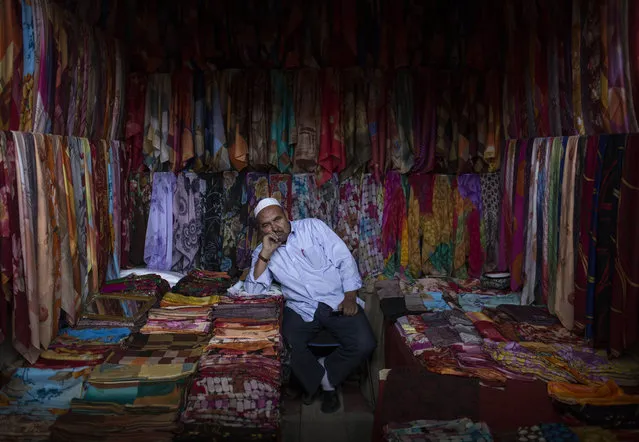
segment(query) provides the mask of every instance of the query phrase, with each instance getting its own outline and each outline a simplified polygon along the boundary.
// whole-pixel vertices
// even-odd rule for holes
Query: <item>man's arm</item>
[[[247,293],[256,294],[261,294],[268,291],[272,283],[273,279],[270,271],[269,271],[265,262],[259,259],[259,256],[262,250],[262,246],[260,244],[253,253],[251,268],[244,283],[244,288]]]

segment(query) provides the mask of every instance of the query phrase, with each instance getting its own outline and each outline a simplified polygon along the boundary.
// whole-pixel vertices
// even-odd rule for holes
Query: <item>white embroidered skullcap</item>
[[[254,210],[254,217],[257,218],[258,214],[265,208],[271,206],[275,206],[282,207],[278,200],[274,198],[265,198],[261,200],[260,200]]]

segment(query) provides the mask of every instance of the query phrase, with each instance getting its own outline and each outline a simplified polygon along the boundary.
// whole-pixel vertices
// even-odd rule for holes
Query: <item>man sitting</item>
[[[373,334],[367,319],[358,303],[357,293],[362,284],[357,265],[345,243],[322,221],[315,219],[305,219],[291,222],[277,200],[269,197],[259,202],[254,212],[263,241],[253,253],[252,266],[245,282],[246,291],[257,294],[267,291],[274,280],[280,283],[286,302],[283,318],[283,335],[291,350],[291,369],[306,391],[305,402],[310,405],[321,384],[323,391],[322,411],[329,414],[341,408],[336,389],[361,362],[371,354],[376,345]],[[317,359],[308,347],[308,343],[323,329],[327,329],[339,343],[339,347],[326,358]]]

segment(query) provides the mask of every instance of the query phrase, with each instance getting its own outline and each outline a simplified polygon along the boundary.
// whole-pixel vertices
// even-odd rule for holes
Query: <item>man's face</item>
[[[281,243],[285,243],[291,230],[291,226],[286,214],[280,206],[269,206],[260,211],[257,218],[259,228],[262,235],[266,235],[272,233],[276,235]]]

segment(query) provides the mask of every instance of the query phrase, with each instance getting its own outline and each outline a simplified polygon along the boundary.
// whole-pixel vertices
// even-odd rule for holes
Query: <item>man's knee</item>
[[[359,354],[363,357],[367,357],[371,355],[375,349],[377,344],[375,339],[372,333],[365,333],[360,340],[359,347]]]
[[[353,346],[353,351],[357,357],[363,359],[369,357],[376,348],[376,341],[369,329],[358,334]]]

